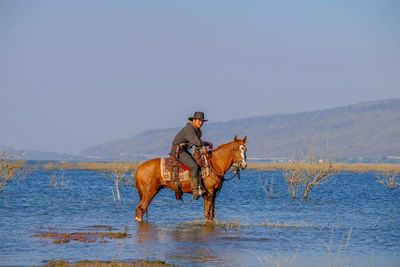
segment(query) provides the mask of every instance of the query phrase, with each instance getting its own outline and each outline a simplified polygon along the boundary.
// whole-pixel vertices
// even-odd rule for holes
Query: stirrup
[[[206,191],[204,191],[200,186],[194,191],[196,192],[192,192],[192,197],[193,199],[198,200],[199,198],[199,197],[203,196]]]
[[[198,192],[201,196],[204,195],[207,191],[204,189],[203,188],[200,184],[197,189]]]

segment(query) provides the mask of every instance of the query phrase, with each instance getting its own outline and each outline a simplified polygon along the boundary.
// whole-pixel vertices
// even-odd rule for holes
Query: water
[[[325,184],[314,188],[311,192],[308,200],[298,199],[294,200],[287,193],[287,188],[281,173],[246,170],[242,172],[241,181],[235,180],[225,182],[216,202],[216,218],[220,224],[206,225],[199,223],[203,218],[203,201],[190,202],[190,195],[184,195],[185,204],[174,199],[174,192],[167,189],[161,190],[150,205],[148,221],[140,224],[134,223],[134,210],[138,202],[137,192],[131,187],[121,187],[121,201],[114,201],[111,189],[113,183],[99,173],[90,171],[47,171],[39,169],[33,172],[21,182],[15,182],[8,185],[4,193],[0,194],[0,266],[23,266],[42,265],[44,260],[133,260],[138,259],[163,260],[170,264],[196,266],[279,266],[271,261],[283,262],[286,258],[294,261],[294,266],[373,266],[400,266],[400,190],[389,191],[378,183],[374,173],[340,173]],[[46,231],[65,232],[91,231],[92,225],[106,225],[129,233],[129,238],[115,239],[104,242],[85,243],[74,241],[57,245],[48,240],[32,236]],[[273,179],[275,198],[268,198],[258,183]],[[49,186],[51,175],[62,176],[69,183],[67,188]]]

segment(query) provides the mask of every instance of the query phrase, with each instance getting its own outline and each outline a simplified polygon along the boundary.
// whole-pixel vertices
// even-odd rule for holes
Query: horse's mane
[[[214,151],[224,148],[224,147],[232,144],[234,142],[230,142],[228,143],[222,144],[215,149],[211,151]]]

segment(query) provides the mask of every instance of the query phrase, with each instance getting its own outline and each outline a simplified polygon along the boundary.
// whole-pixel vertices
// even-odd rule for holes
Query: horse
[[[207,156],[209,163],[211,172],[207,177],[203,177],[202,181],[206,192],[203,196],[204,200],[204,216],[206,222],[212,222],[214,219],[215,201],[217,194],[220,190],[224,181],[224,176],[232,166],[234,164],[239,172],[247,167],[246,158],[247,149],[245,145],[247,139],[247,135],[242,141],[235,136],[234,141],[221,145],[215,149],[207,152]],[[136,170],[135,175],[135,186],[139,195],[140,201],[136,208],[135,221],[142,222],[143,216],[152,200],[161,189],[165,187],[174,191],[178,189],[173,181],[163,181],[160,168],[161,158],[155,158],[142,163]],[[183,193],[192,193],[190,181],[180,181],[180,186]]]

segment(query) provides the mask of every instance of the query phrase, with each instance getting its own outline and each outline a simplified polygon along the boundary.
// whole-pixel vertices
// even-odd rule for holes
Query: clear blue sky
[[[303,1],[253,1],[217,0],[189,1],[185,0],[133,1],[8,1],[0,0],[0,145],[17,146],[21,149],[77,153],[88,146],[116,139],[129,137],[144,130],[183,126],[187,118],[197,110],[204,111],[210,122],[215,122],[273,113],[308,111],[386,98],[400,98],[400,1],[383,0]]]

